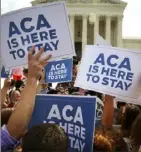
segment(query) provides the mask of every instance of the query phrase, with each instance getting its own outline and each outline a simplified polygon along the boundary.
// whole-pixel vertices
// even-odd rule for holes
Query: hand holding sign
[[[48,55],[44,58],[40,60],[40,58],[42,54],[44,51],[43,47],[41,50],[40,48],[40,51],[35,55],[33,55],[35,51],[34,52],[35,47],[32,47],[28,55],[28,67],[29,71],[28,74],[28,78],[35,79],[37,80],[42,76],[43,72],[43,68],[48,62],[48,61],[51,57],[51,55]]]

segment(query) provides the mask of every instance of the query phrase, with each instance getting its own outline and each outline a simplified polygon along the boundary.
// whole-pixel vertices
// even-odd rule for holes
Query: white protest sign
[[[66,12],[66,10],[65,3],[61,2],[59,3],[53,3],[45,5],[41,5],[33,7],[23,9],[2,15],[1,20],[2,21],[1,28],[1,51],[2,59],[4,62],[4,66],[9,69],[10,68],[27,64],[27,58],[28,50],[34,45],[36,51],[43,47],[45,48],[45,54],[52,54],[52,60],[57,60],[62,58],[71,57],[75,55],[74,47],[72,42],[69,25],[68,16]]]
[[[85,89],[92,90],[103,93],[115,96],[122,97],[130,99],[136,99],[139,97],[141,90],[141,69],[139,65],[141,64],[141,52],[134,52],[124,49],[117,48],[104,46],[95,46],[89,45],[91,46],[86,46],[85,52],[82,58],[81,64],[80,65],[79,70],[75,84],[76,87],[79,87]]]
[[[106,41],[103,37],[98,34],[96,34],[96,44],[98,45],[111,46],[111,44]]]
[[[126,100],[128,99],[121,97],[123,98],[116,98],[116,101],[124,102],[133,104],[137,105],[141,105],[141,94],[137,99],[133,99],[129,100],[130,99]]]

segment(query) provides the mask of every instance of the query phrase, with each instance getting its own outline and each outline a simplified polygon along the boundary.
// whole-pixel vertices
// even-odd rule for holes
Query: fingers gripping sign
[[[47,65],[48,62],[51,57],[51,55],[48,55],[43,58],[44,59],[40,59],[42,54],[43,54],[44,50],[44,48],[41,48],[37,54],[35,54],[35,47],[33,46],[29,52],[28,57],[28,67],[29,71],[28,76],[29,78],[33,78],[37,80],[42,76],[43,71],[43,67],[46,65]]]

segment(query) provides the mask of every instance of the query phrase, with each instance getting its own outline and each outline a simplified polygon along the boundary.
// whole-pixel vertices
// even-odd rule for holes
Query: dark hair
[[[73,58],[73,65],[78,65],[79,61],[80,61],[79,57],[75,56]]]
[[[17,92],[21,93],[20,89],[18,88],[17,87],[15,91],[19,91]]]
[[[1,114],[1,126],[5,125],[3,124],[7,125],[9,119],[14,109],[12,108],[4,108],[6,109],[2,109]]]
[[[127,105],[125,104],[127,103],[118,101],[117,104],[117,108],[121,109],[119,108]]]
[[[26,67],[24,70],[23,68],[23,73],[28,74],[28,69]]]
[[[87,91],[86,95],[88,95],[88,94],[92,96],[96,96],[100,99],[102,100],[102,94],[98,92],[92,91]]]
[[[9,93],[8,97],[9,95],[9,99],[10,98],[12,94],[14,91],[15,90],[11,90]]]
[[[134,105],[132,105],[128,104],[127,106],[126,104],[125,112],[123,116],[122,124],[121,127],[121,131],[123,131],[123,135],[125,132],[126,135],[124,136],[128,135],[126,136],[130,136],[131,130],[133,123],[140,112],[140,108],[138,106]]]
[[[57,94],[59,92],[56,90],[53,89],[49,90],[50,91],[46,94]]]
[[[10,86],[13,87],[15,86],[15,80],[13,79],[11,79],[11,83]]]
[[[78,92],[79,90],[79,88],[75,87],[70,87],[72,88],[68,88],[69,94],[73,94],[74,92]]]
[[[132,130],[131,134],[135,141],[138,145],[141,145],[141,130],[140,132],[141,128],[141,111],[140,114],[139,114],[134,122],[132,129]]]
[[[15,84],[15,85],[17,91],[23,84],[24,86],[24,82],[21,80],[17,80]]]
[[[127,144],[124,140],[123,138],[119,137],[115,139],[114,140],[114,148],[116,152],[128,152],[128,148]]]
[[[31,151],[38,152],[67,152],[68,150],[68,139],[63,129],[57,125],[55,124],[41,124],[41,125],[30,128],[23,138],[22,141],[22,151],[25,152],[33,152]]]

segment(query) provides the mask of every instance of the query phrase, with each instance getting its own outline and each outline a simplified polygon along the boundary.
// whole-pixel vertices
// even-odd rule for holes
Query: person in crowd
[[[7,125],[9,119],[14,109],[15,108],[4,108],[3,110],[2,108],[1,115],[1,126],[6,125]]]
[[[60,92],[58,90],[50,89],[48,93],[46,94],[60,94]]]
[[[43,68],[43,76],[39,78],[39,82],[37,88],[37,94],[47,94],[49,92],[50,88],[46,82],[45,84],[45,71]]]
[[[131,129],[134,122],[136,118],[140,112],[140,109],[137,105],[127,104],[124,111],[123,110],[123,115],[121,128],[121,132],[122,136],[126,138],[127,136],[127,138],[131,136]]]
[[[93,151],[94,152],[112,152],[112,145],[108,138],[103,136],[104,135],[98,134],[96,134],[94,138]]]
[[[120,128],[118,136],[114,139],[115,143],[116,150],[117,149],[121,149],[119,150],[123,149],[121,150],[131,152],[136,152],[137,146],[135,142],[131,137],[131,130],[134,122],[136,118],[140,112],[140,108],[138,106],[130,104],[128,104],[124,107],[126,108],[121,108],[123,109],[122,113],[121,122],[121,130]]]
[[[125,151],[126,152],[127,149],[125,149],[127,148],[122,146],[124,145],[118,145],[119,143],[118,140],[116,141],[115,139],[118,137],[116,132],[115,132],[113,128],[114,112],[114,97],[113,97],[109,95],[105,95],[104,97],[103,95],[104,103],[104,107],[102,117],[101,123],[101,127],[98,128],[97,131],[98,129],[98,134],[99,134],[105,137],[109,140],[111,145],[113,145],[112,147],[112,151],[115,151],[115,149],[122,150],[124,149]],[[108,151],[111,151],[111,147],[110,150]],[[116,143],[118,142],[118,144]],[[118,146],[117,148],[117,144]]]
[[[118,135],[116,136],[114,136],[113,139],[113,152],[131,152],[133,151],[128,151],[128,147],[126,143],[123,138],[122,138]]]
[[[1,90],[1,107],[2,109],[4,105],[7,100],[7,93],[9,90],[11,84],[11,80],[12,79],[8,78],[6,79],[5,79],[3,87]]]
[[[48,61],[51,57],[51,55],[46,56],[46,57],[41,60],[40,57],[44,51],[43,47],[35,56],[34,54],[35,50],[34,52],[35,47],[31,47],[33,48],[29,51],[28,58],[28,77],[26,85],[22,93],[20,101],[17,105],[8,122],[7,125],[2,126],[1,131],[1,148],[3,152],[12,152],[14,148],[19,142],[19,141],[23,136],[27,130],[31,117],[33,110],[35,102],[35,98],[36,92],[37,82],[42,75],[43,74],[42,71],[43,67],[48,63]]]
[[[79,91],[79,88],[75,87],[70,87],[68,88],[69,94],[72,94]]]
[[[136,144],[137,149],[138,151],[141,145],[141,111],[140,113],[137,117],[132,126],[131,135],[131,136],[135,142]]]
[[[9,101],[8,106],[9,108],[13,108],[17,103],[20,99],[21,95],[21,93],[19,89],[15,90],[11,90],[9,93]]]
[[[25,86],[24,81],[20,80],[17,80],[15,83],[15,89],[18,90],[22,91]]]
[[[16,83],[14,79],[11,79],[11,82],[9,90],[13,90],[15,86],[15,82]]]
[[[47,94],[49,91],[50,90],[47,83],[42,83],[44,84],[39,84],[41,87],[41,89],[39,93],[42,94]]]
[[[23,71],[23,75],[24,77],[22,78],[27,79],[28,75],[28,68],[24,68]]]
[[[38,126],[34,126],[28,130],[28,131],[24,136],[22,140],[22,145],[21,143],[22,151],[23,152],[33,152],[31,151],[38,152],[68,152],[68,138],[65,133],[63,129],[57,125],[55,124],[42,124]]]

